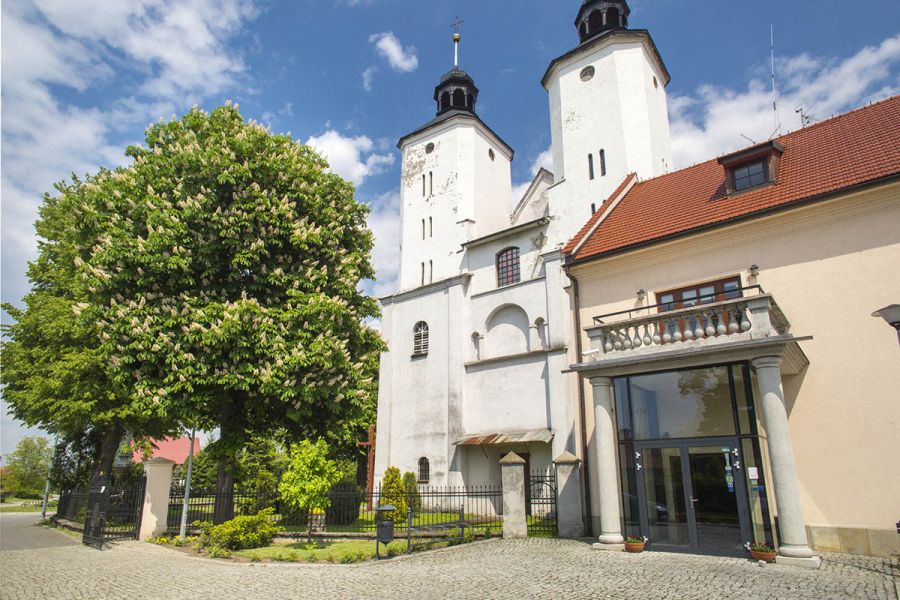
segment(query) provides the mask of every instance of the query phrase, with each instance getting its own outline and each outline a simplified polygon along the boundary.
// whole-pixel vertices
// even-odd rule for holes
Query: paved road
[[[46,548],[77,546],[78,541],[68,536],[36,524],[40,519],[40,512],[34,513],[0,513],[0,551],[38,550]],[[0,561],[1,565],[4,561]]]
[[[580,598],[700,599],[717,598],[801,599],[864,598],[892,600],[896,598],[891,561],[843,555],[828,555],[822,568],[816,571],[774,565],[763,567],[744,559],[706,557],[648,552],[639,555],[599,552],[580,542],[545,539],[509,541],[495,540],[380,562],[352,565],[326,564],[238,563],[193,557],[169,548],[136,542],[119,542],[109,550],[99,551],[81,546],[5,552],[0,561],[0,598],[19,600],[42,598],[123,598],[256,599],[301,598],[354,599],[413,598],[417,600]]]

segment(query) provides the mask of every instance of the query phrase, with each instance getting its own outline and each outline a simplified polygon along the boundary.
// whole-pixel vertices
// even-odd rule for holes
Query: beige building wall
[[[655,292],[740,274],[744,285],[760,284],[773,297],[790,322],[792,335],[814,337],[799,344],[811,363],[800,375],[785,376],[783,382],[804,510],[811,545],[818,550],[883,555],[900,552],[900,539],[894,525],[900,518],[900,470],[896,469],[900,448],[900,349],[895,331],[871,312],[900,300],[900,184],[894,183],[677,240],[570,267],[579,284],[581,328],[591,325],[594,316],[638,306],[636,291],[647,290],[646,304],[655,304]],[[759,265],[758,278],[749,276],[748,266]],[[588,386],[586,415],[592,414]],[[592,488],[596,490],[596,474],[591,473]],[[590,347],[582,330],[584,350]]]

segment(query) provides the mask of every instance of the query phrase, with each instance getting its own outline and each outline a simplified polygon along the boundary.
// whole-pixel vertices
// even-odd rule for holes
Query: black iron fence
[[[526,501],[526,509],[528,532],[529,536],[547,536],[552,537],[557,535],[557,482],[555,472],[538,472],[530,472]]]
[[[337,487],[328,492],[329,506],[319,515],[292,508],[280,499],[277,493],[253,493],[237,490],[229,499],[235,516],[256,514],[263,509],[272,507],[276,521],[286,533],[341,534],[376,534],[376,509],[383,504],[391,504],[401,508],[394,515],[396,536],[407,537],[407,529],[420,536],[446,535],[461,525],[480,535],[500,535],[502,528],[502,491],[499,485],[480,486],[448,487],[419,486],[402,494],[393,494],[377,489],[370,496],[360,489]],[[194,533],[197,528],[192,524],[198,521],[214,522],[217,501],[229,505],[229,500],[221,495],[204,490],[192,491],[188,502],[187,530]],[[184,502],[184,490],[180,487],[173,487],[169,500],[167,527],[170,532],[179,531]],[[403,507],[412,507],[411,514]]]
[[[102,500],[95,497],[95,502],[101,505],[100,513],[93,526],[91,533],[101,545],[103,541],[136,538],[139,530],[145,489],[145,479],[143,478],[138,482],[130,485],[108,486],[99,486],[105,496]],[[77,529],[84,530],[90,515],[90,504],[91,494],[89,489],[75,489],[61,492],[54,517],[55,521],[64,520]]]

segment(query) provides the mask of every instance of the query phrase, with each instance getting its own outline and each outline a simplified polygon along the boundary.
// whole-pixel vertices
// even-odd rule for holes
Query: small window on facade
[[[422,222],[422,238],[423,240],[425,239],[426,229],[425,220],[423,217]]]
[[[428,354],[429,346],[429,328],[426,322],[420,321],[414,326],[414,339],[413,356],[423,356]]]
[[[430,216],[428,220],[429,238],[433,237],[433,220]]]
[[[428,279],[429,283],[433,281],[433,261],[429,259],[428,264]]]
[[[596,207],[595,203],[592,203],[591,206],[591,214],[593,215],[596,211]]]
[[[605,176],[606,174],[605,150],[601,149],[599,152],[600,170],[600,176]]]
[[[586,82],[591,80],[594,76],[595,72],[595,68],[592,66],[588,66],[583,69],[580,73],[580,77],[582,81]]]
[[[658,81],[656,77],[654,75],[653,78],[653,82],[654,88],[658,88]]]
[[[422,262],[420,263],[421,269],[421,285],[424,285],[425,281],[425,264],[426,263]]]
[[[520,282],[520,272],[519,247],[513,247],[501,251],[497,256],[497,273],[498,287],[510,285]]]
[[[426,154],[430,154],[434,151],[435,147],[434,143],[428,143],[426,146],[425,150]]]
[[[417,483],[428,483],[430,474],[430,467],[429,460],[425,457],[421,457],[418,462],[418,474]]]
[[[593,180],[595,176],[594,171],[594,166],[593,155],[589,153],[588,157],[589,177],[590,180]]]
[[[742,297],[741,283],[739,275],[729,278],[658,293],[657,298],[660,312],[690,307],[699,304],[707,304]]]
[[[429,190],[428,192],[429,196],[433,195],[433,172],[430,171],[428,176],[429,178]]]
[[[422,178],[422,196],[425,197],[426,193],[426,177],[423,173]]]
[[[763,184],[767,181],[766,172],[766,166],[765,161],[756,161],[751,163],[740,166],[733,169],[734,187],[735,191],[738,191]]]
[[[495,154],[493,150],[491,149],[489,149],[488,154],[490,160],[493,161],[495,160]]]

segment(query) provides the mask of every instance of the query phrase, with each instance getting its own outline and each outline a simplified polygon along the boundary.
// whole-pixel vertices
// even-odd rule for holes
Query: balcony
[[[584,329],[590,339],[591,349],[584,353],[584,360],[592,362],[624,358],[634,358],[671,352],[707,349],[765,338],[789,335],[790,324],[770,294],[764,293],[760,286],[752,286],[740,290],[742,297],[723,299],[719,295],[689,307],[667,310],[665,305],[656,305],[612,313],[595,317],[593,325]]]

